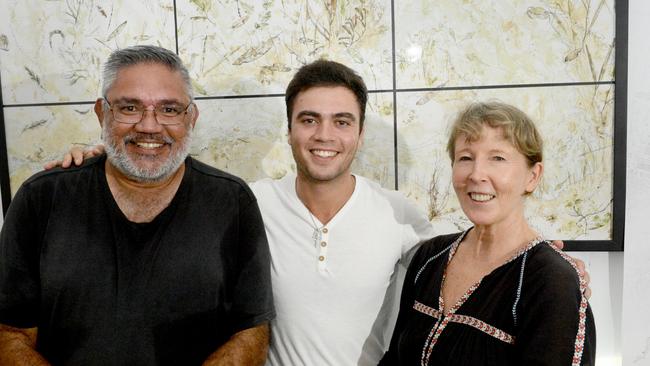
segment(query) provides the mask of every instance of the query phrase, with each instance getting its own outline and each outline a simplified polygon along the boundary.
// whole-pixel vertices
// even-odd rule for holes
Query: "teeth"
[[[149,149],[158,148],[160,147],[164,144],[160,143],[144,142],[139,142],[135,144],[138,145],[136,146],[143,148],[151,148]]]
[[[491,200],[495,196],[488,194],[474,193],[470,193],[470,196],[472,200],[483,202]]]
[[[312,150],[312,153],[320,157],[326,158],[335,156],[337,153],[333,151],[317,150]]]

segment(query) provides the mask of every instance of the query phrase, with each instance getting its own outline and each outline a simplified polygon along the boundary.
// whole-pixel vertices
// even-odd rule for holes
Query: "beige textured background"
[[[368,109],[366,143],[355,163],[354,170],[393,189],[395,185],[427,212],[441,234],[468,226],[449,187],[449,161],[443,149],[448,124],[462,105],[473,100],[497,99],[517,105],[535,118],[546,139],[546,175],[542,190],[531,199],[528,212],[536,228],[549,237],[568,239],[611,239],[613,85],[570,85],[532,88],[526,84],[599,82],[613,80],[615,12],[613,0],[534,0],[394,1],[394,15],[389,0],[306,1],[290,0],[196,0],[164,1],[0,0],[0,67],[12,193],[46,161],[60,157],[72,144],[91,144],[99,138],[99,126],[89,103],[99,95],[101,63],[112,50],[135,44],[156,44],[175,50],[177,36],[179,54],[189,67],[198,97],[235,97],[199,100],[201,114],[192,153],[196,158],[251,180],[269,176],[278,178],[294,169],[286,139],[286,124],[282,94],[289,79],[299,66],[320,57],[342,61],[361,73],[372,92]],[[393,16],[395,45],[393,54]]]

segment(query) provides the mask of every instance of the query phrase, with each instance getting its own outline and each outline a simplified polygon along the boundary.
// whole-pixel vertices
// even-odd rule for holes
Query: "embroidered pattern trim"
[[[442,333],[451,320],[456,311],[461,307],[479,286],[482,280],[480,280],[469,288],[465,293],[449,311],[446,316],[442,316],[431,330],[426,342],[424,343],[421,365],[425,366],[429,364],[429,360],[434,346]],[[441,294],[439,300],[439,305],[440,309],[444,309],[444,302]],[[455,247],[451,249],[455,251]],[[443,283],[444,281],[444,275],[443,276]],[[453,253],[449,254],[453,256]]]
[[[504,331],[486,323],[478,319],[465,315],[453,314],[451,321],[462,324],[468,325],[493,337],[506,343],[511,344],[515,344],[515,337],[509,334]]]
[[[461,318],[457,318],[455,313],[468,299],[481,284],[482,278],[468,289],[465,293],[449,311],[446,315],[438,310],[438,321],[431,329],[422,349],[421,361],[421,365],[425,366],[428,365],[432,351],[440,335],[449,323],[455,320],[461,320]],[[447,267],[455,254],[460,243],[469,231],[465,231],[453,242],[451,246],[446,248],[440,253],[429,259],[420,269],[417,274],[416,279],[420,276],[428,264],[443,253],[449,250],[447,261],[442,277],[441,286],[443,289],[446,278]],[[509,343],[510,339],[514,344],[514,337],[477,319],[471,318],[485,325],[485,329],[467,324],[492,336],[498,332],[503,341]],[[535,246],[544,241],[542,238],[535,238],[511,257],[504,263],[510,263]],[[439,295],[439,309],[445,309],[442,290]],[[455,321],[463,324],[468,319],[462,318],[462,321]]]
[[[429,258],[421,267],[417,273],[414,280],[414,283],[418,283],[417,282],[421,274],[429,263],[437,258],[443,254],[451,248],[455,244],[453,243],[447,247],[443,250],[435,255]],[[462,239],[463,235],[459,240]]]
[[[523,254],[522,259],[520,270],[519,282],[517,287],[516,296],[512,309],[513,321],[514,325],[517,326],[517,306],[521,298],[525,266],[528,252]]]
[[[439,319],[441,316],[441,311],[440,311],[417,301],[415,301],[414,304],[413,308],[417,311],[430,316],[434,318]]]
[[[473,317],[459,314],[453,314],[449,316],[449,322],[462,324],[470,326],[478,330],[504,342],[510,344],[515,344],[515,337],[500,329]],[[440,311],[423,304],[415,301],[413,308],[417,311],[437,319],[440,319],[441,313]]]

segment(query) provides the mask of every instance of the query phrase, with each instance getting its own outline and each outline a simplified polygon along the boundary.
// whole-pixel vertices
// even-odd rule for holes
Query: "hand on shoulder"
[[[48,170],[57,167],[68,168],[72,166],[80,166],[84,160],[100,155],[105,152],[104,146],[100,144],[88,147],[84,149],[78,146],[74,146],[65,154],[61,160],[56,160],[50,161],[44,164],[43,169]]]

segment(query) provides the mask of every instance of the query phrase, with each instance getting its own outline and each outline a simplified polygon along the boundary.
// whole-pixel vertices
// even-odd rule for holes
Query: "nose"
[[[333,124],[332,122],[327,120],[322,120],[318,125],[315,132],[313,137],[317,140],[320,141],[327,141],[332,139],[332,132]]]
[[[157,121],[155,113],[155,106],[150,106],[143,110],[143,115],[141,121],[135,125],[136,130],[140,132],[151,133],[159,132],[163,128]]]
[[[486,181],[487,179],[487,175],[485,163],[478,159],[475,159],[472,164],[471,170],[470,172],[469,179],[475,182],[479,182]]]

